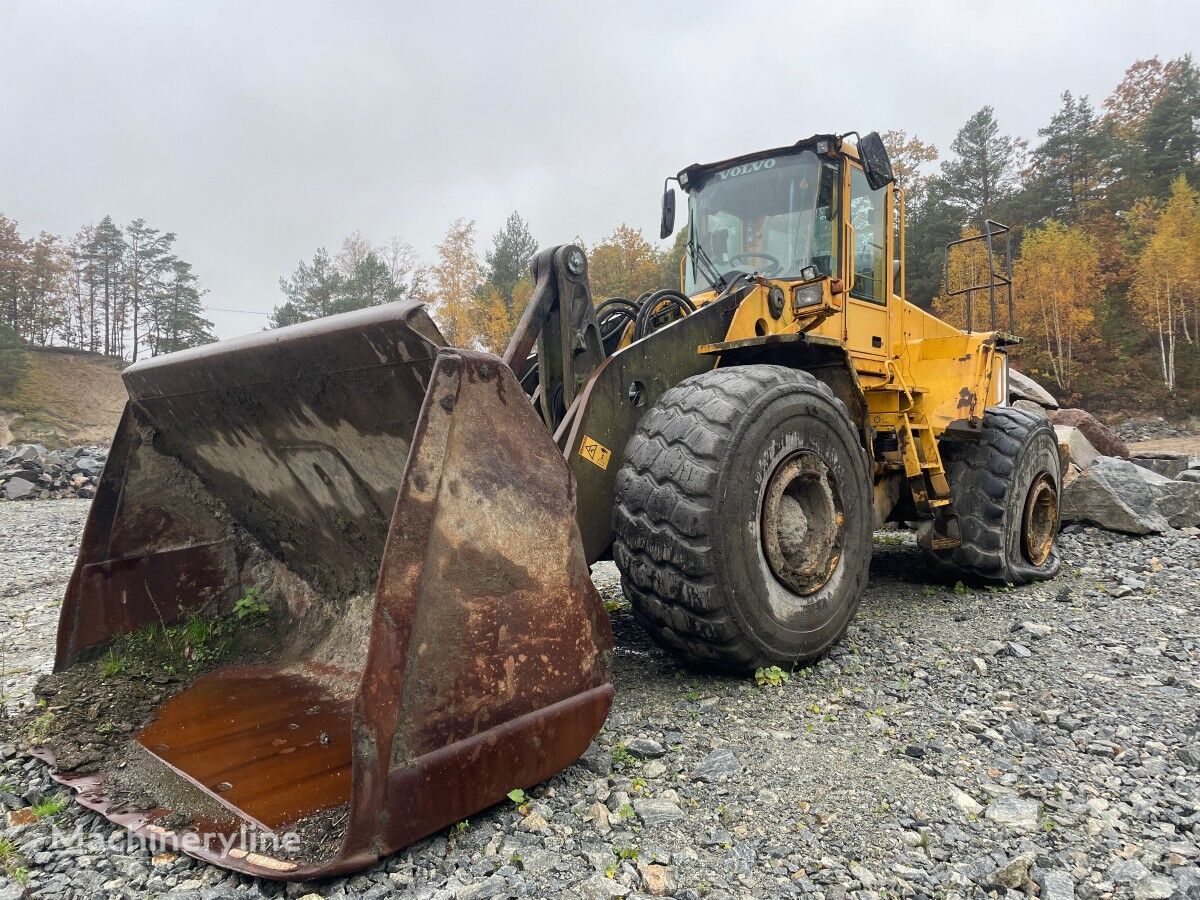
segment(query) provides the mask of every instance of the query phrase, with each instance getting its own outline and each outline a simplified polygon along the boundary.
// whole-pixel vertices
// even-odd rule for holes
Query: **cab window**
[[[886,186],[876,191],[871,190],[862,169],[852,166],[850,212],[854,233],[854,251],[852,257],[855,278],[851,296],[885,304],[889,283],[886,271],[886,242],[889,225],[886,215]]]

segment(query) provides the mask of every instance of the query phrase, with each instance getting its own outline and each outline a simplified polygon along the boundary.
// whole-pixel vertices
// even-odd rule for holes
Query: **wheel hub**
[[[1044,564],[1050,555],[1058,529],[1059,509],[1057,490],[1051,476],[1046,473],[1040,473],[1031,486],[1024,505],[1021,534],[1023,554],[1029,562],[1036,566]]]
[[[845,520],[837,487],[824,461],[815,452],[800,451],[782,460],[770,478],[763,501],[760,528],[763,551],[773,575],[788,589],[800,595],[810,595],[826,584],[836,568],[840,558]]]

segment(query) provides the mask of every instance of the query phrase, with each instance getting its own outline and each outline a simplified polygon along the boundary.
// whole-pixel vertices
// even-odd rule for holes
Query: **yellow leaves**
[[[1093,328],[1096,307],[1103,294],[1100,256],[1091,238],[1080,227],[1069,227],[1052,220],[1041,227],[1028,231],[1022,244],[1021,255],[1014,268],[1014,294],[1017,316],[1018,331],[1039,343],[1059,384],[1063,389],[1070,390],[1075,372],[1075,355],[1082,345],[1095,337]]]
[[[1184,176],[1179,176],[1172,185],[1171,197],[1157,218],[1143,204],[1138,222],[1139,229],[1145,237],[1145,244],[1137,260],[1135,280],[1131,294],[1135,307],[1147,322],[1161,322],[1164,305],[1168,300],[1181,305],[1180,310],[1184,315],[1200,302],[1200,194],[1188,185]]]
[[[949,296],[951,292],[988,284],[988,270],[987,251],[984,242],[973,242],[955,246],[950,253],[945,278],[938,295],[934,300],[933,309],[940,318],[960,329],[966,329],[966,295]],[[980,298],[986,299],[986,291],[974,291],[972,295],[972,302],[975,306],[973,320],[976,329],[983,323],[987,323],[986,312],[981,319]],[[981,233],[978,228],[964,227],[961,233],[962,238],[978,237]]]
[[[458,218],[451,224],[444,239],[437,247],[438,261],[431,269],[434,285],[434,315],[448,342],[454,346],[469,348],[478,346],[485,342],[488,330],[486,318],[475,296],[483,277],[475,246],[475,221]]]
[[[664,277],[664,255],[646,240],[640,231],[622,223],[614,232],[589,251],[589,272],[593,297],[597,302],[612,297],[636,298],[647,291],[676,286],[678,276]]]
[[[1172,184],[1171,195],[1161,213],[1156,217],[1143,206],[1137,225],[1145,243],[1137,259],[1135,277],[1130,295],[1135,310],[1143,321],[1155,328],[1159,339],[1160,358],[1164,382],[1169,391],[1174,392],[1176,386],[1175,349],[1177,329],[1190,344],[1200,338],[1200,195],[1181,174]]]

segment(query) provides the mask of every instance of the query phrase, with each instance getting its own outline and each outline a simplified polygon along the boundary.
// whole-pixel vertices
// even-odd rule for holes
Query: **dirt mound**
[[[53,449],[72,445],[111,441],[127,395],[120,377],[121,361],[86,352],[36,349],[24,351],[26,361],[25,372],[19,383],[8,393],[0,394],[0,446],[12,443],[39,443]]]

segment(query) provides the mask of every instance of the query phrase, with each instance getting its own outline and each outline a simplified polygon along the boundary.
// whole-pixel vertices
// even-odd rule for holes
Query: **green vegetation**
[[[45,818],[56,815],[61,812],[68,806],[70,801],[68,797],[60,794],[46,799],[32,806],[32,812],[39,819]]]
[[[613,847],[612,851],[617,858],[606,868],[605,873],[608,878],[614,878],[618,872],[621,861],[630,861],[636,863],[639,857],[638,847]]]
[[[240,620],[254,616],[263,616],[270,612],[270,606],[261,599],[261,587],[249,587],[246,592],[236,603],[234,609],[236,617]]]
[[[619,742],[611,748],[611,757],[615,768],[627,768],[637,765],[637,759],[626,748],[624,743]]]
[[[525,804],[528,798],[524,790],[518,788],[510,791],[506,796],[514,803],[519,806]]]
[[[29,873],[22,858],[11,839],[4,837],[0,837],[0,870],[16,884],[25,888],[29,882]]]
[[[26,736],[30,743],[37,744],[48,738],[54,731],[57,726],[57,721],[54,713],[49,710],[45,710],[33,719],[27,727]]]
[[[790,674],[782,669],[778,666],[771,666],[769,667],[761,667],[756,670],[754,676],[756,684],[760,686],[764,686],[781,687],[788,682],[790,678]]]
[[[28,368],[27,356],[17,335],[6,325],[0,323],[0,399],[13,394],[25,375]]]
[[[101,672],[106,677],[112,677],[125,671],[128,662],[124,655],[120,653],[114,648],[110,648],[101,662]]]
[[[234,638],[241,629],[260,623],[270,610],[261,599],[260,588],[250,588],[236,604],[231,615],[216,616],[196,611],[175,624],[152,623],[116,642],[100,660],[99,667],[102,676],[165,674],[169,675],[200,670],[224,659],[234,646]]]

